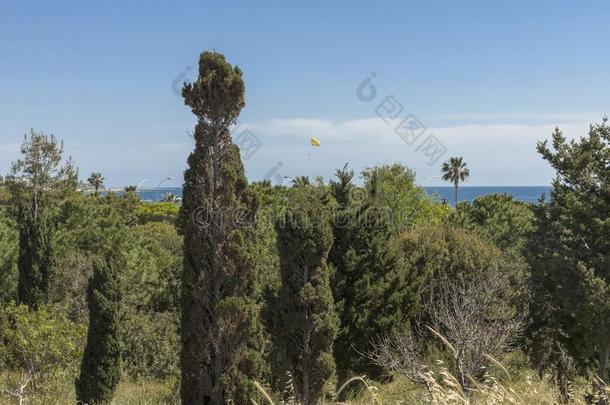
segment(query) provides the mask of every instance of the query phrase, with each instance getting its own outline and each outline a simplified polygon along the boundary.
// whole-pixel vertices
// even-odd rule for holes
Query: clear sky
[[[193,145],[187,133],[195,121],[176,92],[177,82],[194,78],[199,52],[216,49],[244,71],[247,95],[237,135],[247,128],[262,145],[244,161],[250,180],[301,175],[330,175],[347,161],[355,170],[381,163],[401,162],[416,170],[420,184],[436,185],[441,160],[462,154],[472,170],[470,185],[548,185],[553,173],[535,152],[536,140],[548,138],[557,124],[570,136],[580,136],[610,108],[610,31],[608,2],[528,1],[399,1],[259,1],[54,1],[0,0],[0,172],[5,173],[18,154],[18,145],[29,128],[55,133],[78,164],[83,178],[93,171],[102,171],[111,186],[135,184],[146,178],[151,186],[168,176],[174,179],[165,185],[180,185],[187,156]],[[412,127],[405,143],[394,129],[410,113],[426,128],[420,137]],[[435,138],[446,151],[433,165],[422,145]],[[375,99],[368,99],[357,88],[372,73]],[[309,137],[318,137],[323,145],[313,150],[309,145]]]

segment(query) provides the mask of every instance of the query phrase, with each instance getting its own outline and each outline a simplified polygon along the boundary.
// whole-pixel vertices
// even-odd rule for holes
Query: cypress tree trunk
[[[183,96],[198,120],[195,130],[195,149],[189,157],[183,190],[182,223],[185,254],[183,275],[181,334],[182,342],[181,363],[182,367],[181,396],[183,404],[203,404],[248,403],[249,378],[255,374],[258,365],[256,351],[252,349],[256,344],[258,307],[255,298],[255,263],[246,248],[251,241],[257,204],[254,194],[249,191],[238,149],[231,139],[228,127],[234,123],[243,105],[244,87],[239,68],[229,65],[221,54],[205,52],[200,57],[199,78],[195,83],[184,85]]]
[[[110,403],[121,374],[121,359],[119,329],[119,319],[120,291],[117,270],[117,258],[108,257],[104,262],[97,262],[94,266],[94,272],[89,284],[87,295],[89,310],[89,325],[86,345],[81,365],[80,375],[76,381],[76,388],[77,402],[85,404],[99,404]]]

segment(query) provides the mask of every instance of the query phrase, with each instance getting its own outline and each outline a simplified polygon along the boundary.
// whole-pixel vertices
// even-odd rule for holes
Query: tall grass
[[[415,384],[406,378],[398,376],[385,384],[374,383],[362,376],[353,377],[340,386],[332,400],[327,400],[326,404],[364,405],[377,404],[413,405],[424,404],[457,404],[470,405],[481,404],[554,405],[562,403],[559,391],[548,376],[541,378],[532,370],[528,369],[514,375],[498,361],[494,359],[495,370],[491,370],[483,381],[470,380],[471,386],[463,388],[456,377],[450,373],[442,362],[437,362],[434,366],[422,373],[424,384]],[[177,381],[134,381],[125,379],[118,386],[113,403],[129,405],[171,405],[180,403]],[[604,398],[607,402],[610,395],[610,388],[596,378],[590,381],[578,380],[572,386],[570,404],[580,405],[599,403]],[[59,405],[75,403],[74,386],[73,380],[56,381],[44,394],[31,396],[26,403],[33,405]],[[259,402],[251,401],[257,405],[299,405],[293,397],[283,402],[259,383],[254,383],[262,398]],[[348,388],[362,387],[358,393],[341,402],[337,398]],[[19,403],[14,398],[0,394],[0,405],[11,405]],[[0,388],[7,377],[7,374],[0,375]]]
[[[125,378],[121,382],[117,388],[114,398],[113,404],[138,405],[171,405],[180,403],[178,383],[172,380],[162,381],[136,381]],[[51,381],[47,382],[44,390],[33,393],[26,398],[25,404],[32,405],[55,405],[76,404],[76,398],[74,388],[74,380],[71,378]],[[11,377],[8,373],[0,373],[0,405],[13,405],[18,404],[18,400],[10,395],[2,395],[1,390],[5,385],[6,381]]]
[[[482,381],[478,381],[467,375],[470,384],[466,389],[441,361],[437,362],[434,367],[422,372],[423,384],[416,384],[404,377],[396,377],[394,381],[379,385],[375,384],[363,377],[354,377],[344,383],[337,391],[332,401],[323,402],[327,404],[360,405],[378,404],[415,405],[421,404],[452,405],[458,404],[467,405],[485,404],[490,405],[510,404],[515,405],[555,405],[563,403],[558,389],[552,382],[550,376],[539,378],[533,370],[526,370],[517,376],[512,376],[508,369],[497,360],[493,358],[489,359],[498,370],[491,370]],[[588,383],[582,381],[574,385],[570,404],[580,405],[603,403],[602,400],[608,401],[610,394],[610,387],[595,379]],[[256,382],[256,387],[264,399],[263,403],[251,402],[256,405],[300,405],[294,399],[283,401],[276,399],[260,384]],[[363,388],[360,393],[342,402],[337,400],[342,391],[354,384],[360,384]],[[498,376],[493,375],[492,371],[497,371]]]

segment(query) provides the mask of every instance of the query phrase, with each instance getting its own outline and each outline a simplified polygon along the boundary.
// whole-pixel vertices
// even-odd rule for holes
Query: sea
[[[460,186],[458,190],[458,201],[472,201],[478,197],[490,194],[506,194],[511,195],[514,199],[528,203],[537,203],[543,194],[547,200],[550,195],[550,187],[544,186]],[[182,198],[182,188],[166,187],[162,187],[157,189],[140,189],[138,192],[142,200],[149,201],[161,201],[166,194],[172,194],[179,198]],[[439,200],[446,200],[449,204],[453,205],[454,201],[454,188],[451,186],[427,186],[423,188],[431,195],[436,195]]]
[[[537,203],[543,195],[548,200],[550,196],[551,187],[545,186],[462,186],[458,188],[458,201],[472,201],[479,197],[490,194],[507,194],[511,196],[516,200],[528,203]],[[423,188],[430,194],[436,194],[440,200],[446,200],[449,204],[453,205],[455,199],[454,192],[454,187],[450,186],[431,186]]]

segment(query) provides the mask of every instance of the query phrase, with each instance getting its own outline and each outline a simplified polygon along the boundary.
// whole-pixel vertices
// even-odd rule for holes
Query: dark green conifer
[[[229,126],[234,124],[244,104],[244,83],[240,69],[229,64],[221,53],[203,52],[200,57],[198,78],[194,83],[184,85],[183,92],[185,101],[197,118],[194,136],[195,148],[189,157],[184,179],[181,219],[184,238],[184,256],[181,331],[182,342],[181,363],[182,367],[181,396],[183,404],[202,404],[249,403],[249,379],[255,375],[260,364],[256,348],[260,327],[257,318],[259,310],[256,300],[256,266],[248,247],[252,240],[257,202],[254,193],[249,190],[238,148],[232,141]]]
[[[332,244],[332,231],[322,198],[322,189],[307,182],[300,182],[291,191],[287,208],[276,225],[280,260],[281,285],[277,300],[273,308],[273,322],[272,331],[281,371],[290,374],[297,401],[305,405],[318,404],[323,397],[329,382],[334,381],[335,367],[332,351],[338,325],[330,284],[331,269],[326,262],[329,250]]]
[[[94,272],[89,284],[87,294],[87,300],[89,308],[89,323],[87,341],[81,365],[80,375],[76,381],[76,388],[77,402],[85,404],[99,404],[110,403],[121,375],[121,349],[119,331],[119,316],[120,294],[118,267],[124,264],[116,257],[108,256],[103,260],[98,260],[94,265]]]
[[[352,183],[353,173],[345,168],[336,172],[337,180],[331,183],[331,189],[338,206],[333,223],[334,244],[330,252],[329,261],[335,268],[333,280],[333,292],[341,325],[335,346],[335,354],[340,382],[348,377],[349,372],[364,373],[371,377],[377,377],[382,370],[370,363],[363,355],[371,350],[371,343],[379,336],[392,335],[399,327],[403,327],[415,310],[414,306],[408,304],[415,299],[409,295],[414,291],[408,285],[405,265],[392,232],[392,216],[387,207],[377,203],[376,175],[367,183],[368,191],[357,187]]]

